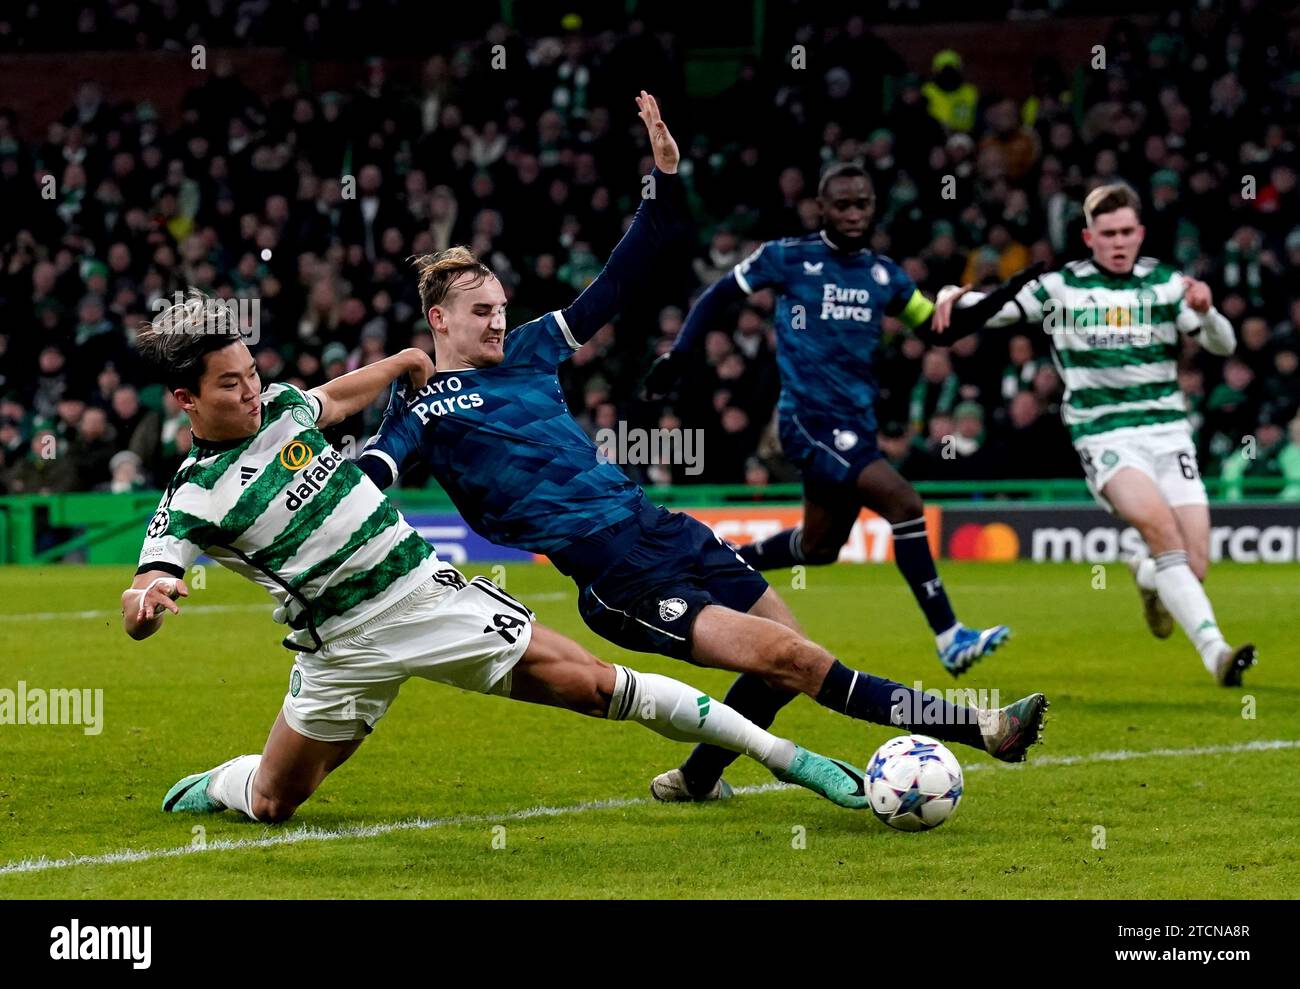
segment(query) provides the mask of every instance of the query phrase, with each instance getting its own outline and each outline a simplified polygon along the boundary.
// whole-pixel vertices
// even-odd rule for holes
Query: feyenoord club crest
[[[841,451],[846,451],[852,449],[858,443],[858,437],[856,433],[850,430],[834,430],[834,446]]]
[[[160,509],[152,518],[148,526],[147,533],[149,537],[154,538],[162,536],[167,530],[169,522],[169,512],[165,509]]]
[[[663,621],[672,621],[677,619],[683,615],[687,608],[687,604],[683,599],[675,597],[659,601],[659,612],[660,616]]]

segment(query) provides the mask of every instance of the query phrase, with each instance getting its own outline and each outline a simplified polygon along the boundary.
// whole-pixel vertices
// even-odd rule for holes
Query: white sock
[[[1228,645],[1216,622],[1212,607],[1201,584],[1189,568],[1186,551],[1171,551],[1155,556],[1155,585],[1162,602],[1182,628],[1197,649],[1207,670],[1214,674],[1219,658]]]
[[[1135,575],[1138,586],[1144,591],[1156,591],[1156,563],[1153,557],[1145,557],[1137,567]]]
[[[207,788],[208,796],[228,808],[240,811],[251,819],[257,820],[251,809],[252,783],[262,757],[258,754],[240,756],[224,764],[215,771],[209,781]]]
[[[935,639],[937,647],[941,653],[945,651],[951,643],[959,630],[962,627],[960,622],[953,622],[955,623],[943,632],[936,635]]]
[[[640,673],[616,664],[616,682],[607,717],[613,720],[635,721],[655,732],[676,741],[708,743],[752,757],[770,770],[779,772],[788,770],[795,753],[794,743],[773,735],[759,727],[722,702],[671,678],[655,674]]]

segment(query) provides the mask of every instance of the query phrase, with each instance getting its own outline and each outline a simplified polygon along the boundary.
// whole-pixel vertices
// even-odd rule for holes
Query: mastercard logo
[[[949,558],[957,560],[977,560],[999,562],[1012,561],[1019,558],[1020,540],[1014,529],[1003,523],[992,523],[984,525],[968,523],[956,527],[949,541]]]

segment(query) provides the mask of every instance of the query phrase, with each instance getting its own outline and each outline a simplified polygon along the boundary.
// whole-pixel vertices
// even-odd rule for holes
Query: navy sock
[[[724,699],[725,704],[761,728],[770,728],[779,710],[798,695],[774,689],[761,678],[753,674],[743,674],[734,682]],[[696,746],[681,767],[689,790],[697,795],[708,792],[730,764],[738,758],[739,754],[713,745],[703,744]]]
[[[795,527],[781,532],[764,540],[739,547],[738,552],[742,559],[756,570],[761,571],[782,568],[786,568],[805,563],[802,547],[802,527]]]
[[[933,632],[937,635],[949,629],[957,621],[937,571],[928,543],[925,517],[892,525],[895,560],[898,568],[909,585]]]
[[[816,699],[823,706],[856,719],[916,732],[943,740],[969,745],[985,751],[975,709],[952,704],[941,697],[932,696],[892,681],[854,670],[836,661],[828,672]]]

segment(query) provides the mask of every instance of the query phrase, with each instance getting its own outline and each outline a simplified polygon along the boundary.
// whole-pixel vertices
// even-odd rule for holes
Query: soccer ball
[[[935,828],[949,818],[957,807],[963,793],[963,774],[960,764],[950,750],[933,738],[914,734],[897,737],[883,744],[871,758],[866,771],[867,792],[873,812],[884,823],[898,830],[917,831]]]

